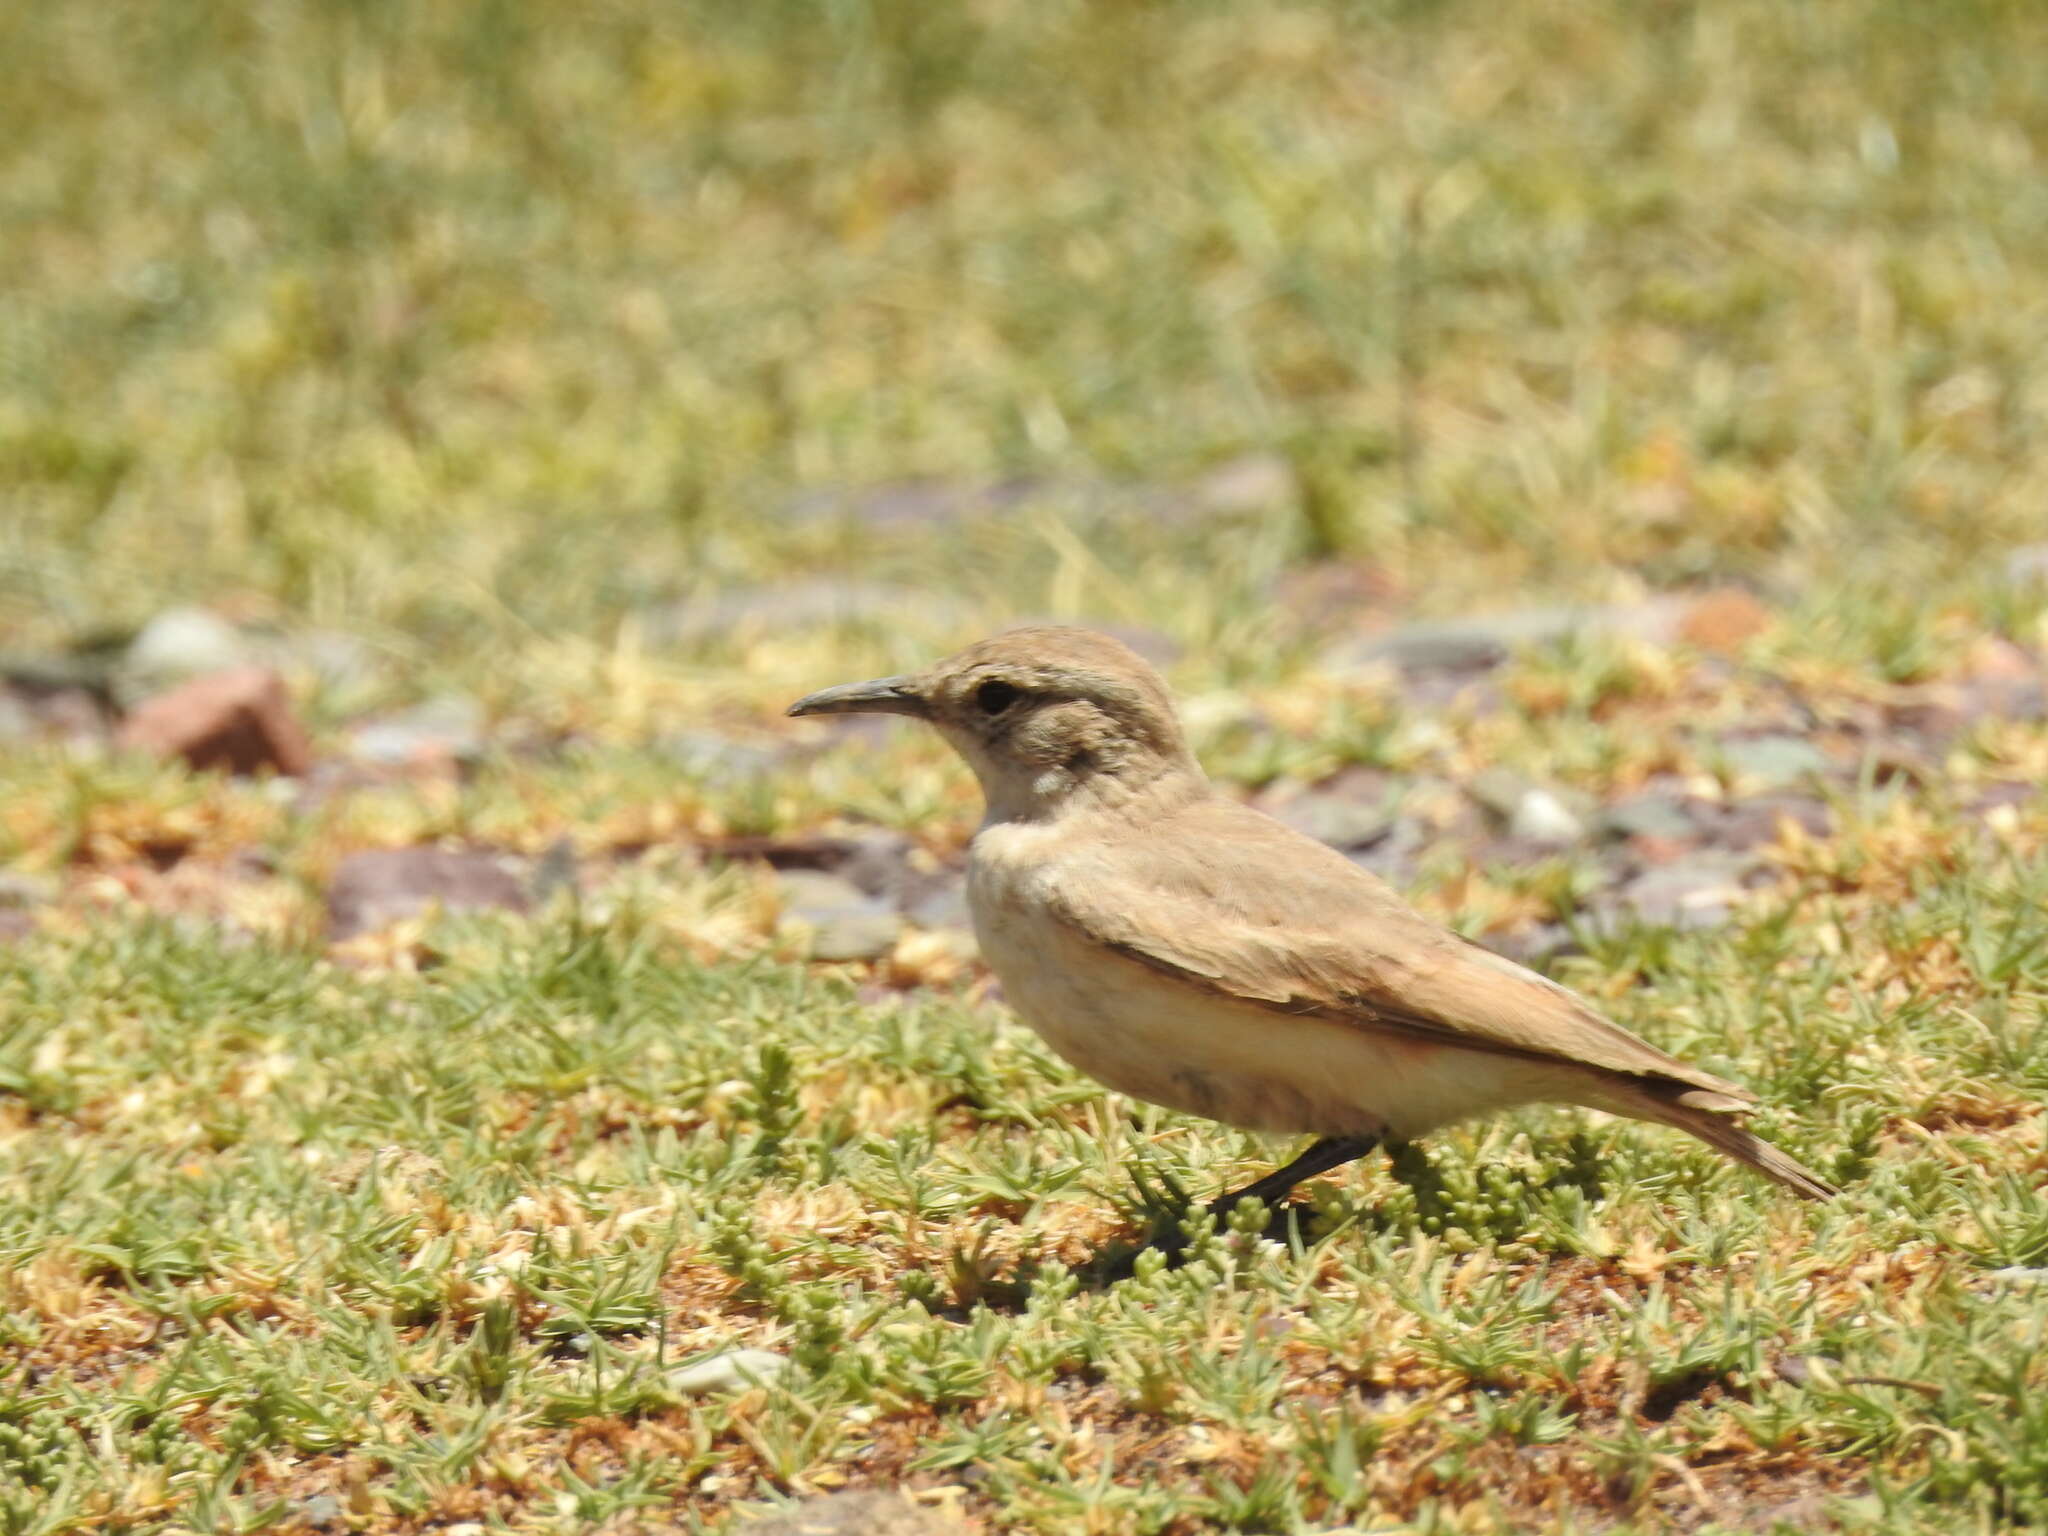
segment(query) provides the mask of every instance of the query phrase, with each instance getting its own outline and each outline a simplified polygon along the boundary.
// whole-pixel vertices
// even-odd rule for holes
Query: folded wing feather
[[[1316,1016],[1469,1049],[1574,1063],[1656,1084],[1693,1108],[1733,1112],[1755,1101],[1746,1089],[1681,1062],[1604,1018],[1575,994],[1504,958],[1465,941],[1416,913],[1387,885],[1333,850],[1237,803],[1209,798],[1118,839],[1099,839],[1041,869],[1041,898],[1059,919],[1149,967],[1206,989],[1281,1011]]]

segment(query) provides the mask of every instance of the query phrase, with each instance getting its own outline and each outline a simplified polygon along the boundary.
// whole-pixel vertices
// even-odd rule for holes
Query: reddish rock
[[[1739,588],[1729,587],[1709,591],[1691,603],[1680,622],[1679,633],[1684,641],[1702,650],[1717,652],[1733,652],[1767,628],[1773,619],[1769,611],[1755,596]]]
[[[311,748],[279,675],[265,668],[240,668],[203,676],[144,701],[123,723],[118,739],[121,746],[167,759],[179,757],[198,770],[218,769],[247,776],[266,769],[294,777],[303,776],[312,766]]]

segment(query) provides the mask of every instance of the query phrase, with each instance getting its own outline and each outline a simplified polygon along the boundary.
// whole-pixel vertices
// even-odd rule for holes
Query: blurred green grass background
[[[2047,12],[2026,0],[1302,5],[761,0],[762,4],[218,3],[9,7],[0,24],[11,80],[0,180],[0,630],[15,646],[60,646],[195,601],[250,619],[369,632],[428,664],[502,668],[535,633],[602,637],[645,605],[801,571],[888,573],[962,591],[983,615],[1111,605],[1196,631],[1288,559],[1336,551],[1370,563],[1423,608],[1498,603],[1516,586],[1580,594],[1731,573],[1795,590],[1860,574],[1926,583],[2036,529],[2047,490]],[[1176,487],[1247,450],[1280,456],[1299,491],[1266,515],[1191,522],[1073,487]],[[852,488],[924,478],[946,487],[1030,481],[1041,515],[891,524],[794,512]],[[1111,599],[1072,592],[1077,537]]]

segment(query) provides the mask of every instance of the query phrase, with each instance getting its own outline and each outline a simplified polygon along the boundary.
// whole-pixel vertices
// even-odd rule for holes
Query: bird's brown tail
[[[1840,1191],[1780,1149],[1756,1135],[1726,1113],[1667,1101],[1660,1102],[1655,1118],[1686,1131],[1735,1160],[1753,1168],[1780,1185],[1805,1199],[1822,1200],[1835,1197]]]

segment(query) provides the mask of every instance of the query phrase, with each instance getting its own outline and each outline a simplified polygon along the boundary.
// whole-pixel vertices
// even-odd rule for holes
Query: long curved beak
[[[786,712],[790,717],[834,713],[888,713],[920,718],[928,718],[929,707],[914,678],[904,675],[830,687],[808,695],[789,706]]]

